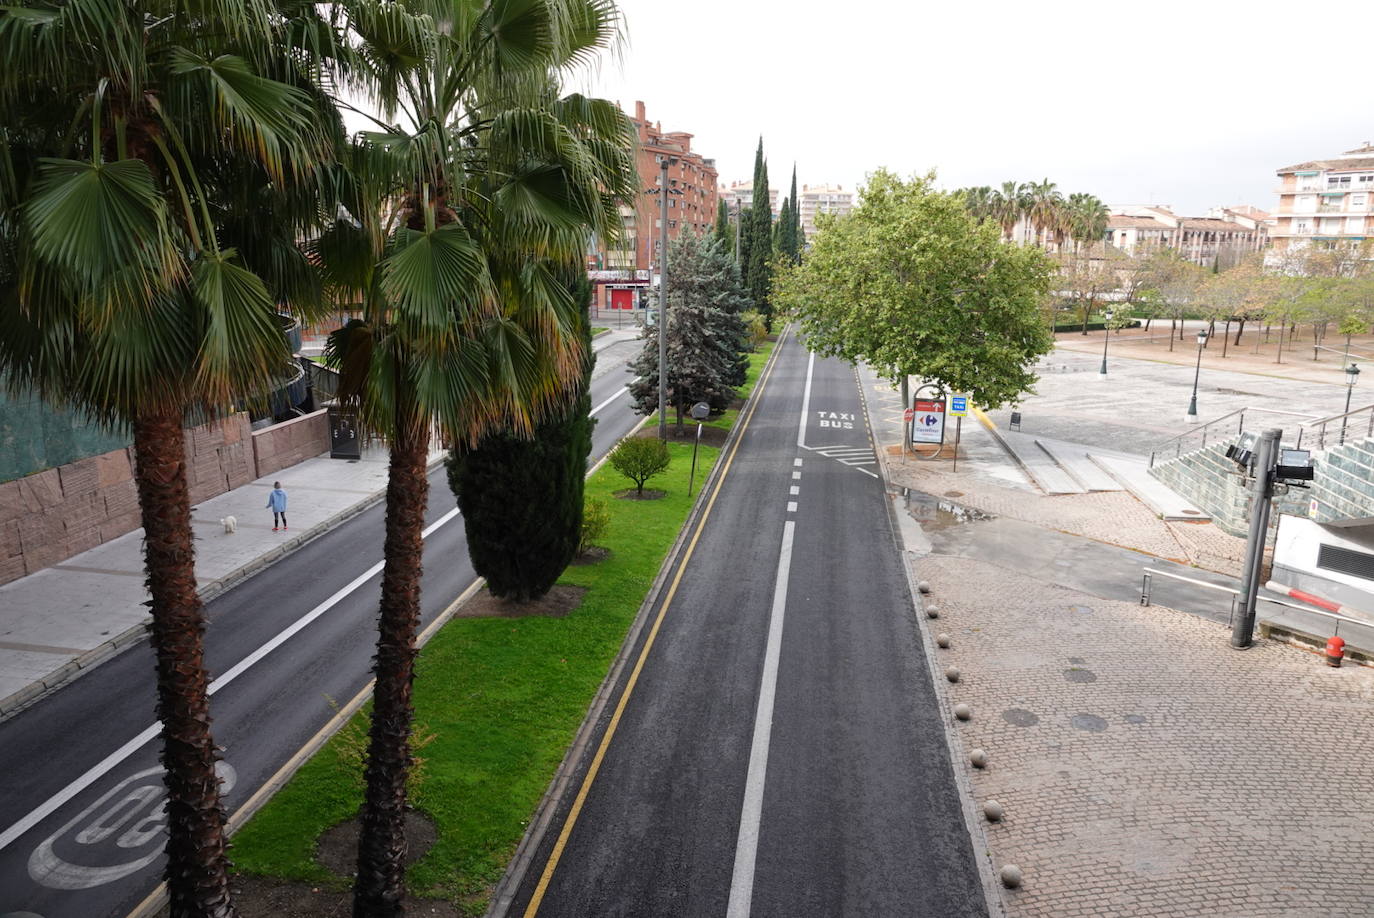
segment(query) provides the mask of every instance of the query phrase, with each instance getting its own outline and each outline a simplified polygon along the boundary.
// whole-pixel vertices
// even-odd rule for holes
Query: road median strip
[[[597,564],[570,567],[559,583],[585,589],[580,606],[563,617],[455,618],[438,629],[419,657],[415,687],[416,726],[437,737],[419,753],[425,764],[411,802],[434,822],[439,836],[433,848],[409,870],[409,886],[416,895],[450,900],[468,914],[482,914],[494,887],[522,842],[532,815],[558,797],[550,782],[574,764],[589,704],[608,693],[607,686],[647,596],[655,595],[665,560],[696,516],[696,497],[686,495],[692,441],[669,441],[674,464],[652,484],[668,493],[661,501],[630,501],[613,496],[629,484],[609,467],[597,468],[587,480],[587,497],[605,501],[612,519],[603,544],[611,555]],[[338,888],[348,885],[314,861],[316,841],[326,829],[355,816],[362,799],[361,775],[343,740],[352,725],[366,725],[367,711],[336,719],[342,730],[331,738],[316,738],[316,749],[235,837],[233,857],[241,872]],[[712,472],[721,449],[703,445],[698,458],[698,481]],[[749,387],[758,379],[772,347],[751,356]],[[283,782],[281,771],[268,786]]]

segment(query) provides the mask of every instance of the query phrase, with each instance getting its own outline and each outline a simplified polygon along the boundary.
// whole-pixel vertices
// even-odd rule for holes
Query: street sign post
[[[948,414],[956,419],[956,430],[954,446],[954,454],[952,470],[957,472],[957,461],[961,435],[962,419],[968,414],[968,396],[964,394],[951,395]]]

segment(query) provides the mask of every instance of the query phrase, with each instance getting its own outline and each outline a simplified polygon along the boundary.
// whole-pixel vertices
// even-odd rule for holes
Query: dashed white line
[[[789,501],[787,504],[787,512],[792,513],[796,513],[798,506],[797,502],[793,501]]]
[[[802,474],[798,471],[794,471],[792,474],[792,480],[800,480]]]
[[[794,459],[794,466],[799,467],[803,466],[803,460],[799,457]]]
[[[799,486],[792,485],[789,490],[790,495],[795,496],[799,495]]]
[[[588,416],[594,416],[609,405],[615,401],[628,391],[628,387],[621,387],[618,391],[590,411]]]

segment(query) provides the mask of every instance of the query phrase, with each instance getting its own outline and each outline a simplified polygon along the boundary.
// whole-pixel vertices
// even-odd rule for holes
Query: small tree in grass
[[[635,483],[636,487],[636,499],[643,499],[645,483],[651,478],[667,469],[670,463],[670,455],[666,444],[660,440],[634,437],[621,442],[610,455],[610,462],[615,469]]]

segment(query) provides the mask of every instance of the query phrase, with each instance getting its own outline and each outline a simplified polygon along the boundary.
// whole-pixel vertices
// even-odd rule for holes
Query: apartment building
[[[1117,207],[1111,210],[1108,220],[1107,241],[1114,247],[1131,255],[1144,254],[1166,248],[1175,250],[1197,264],[1209,267],[1218,262],[1224,267],[1228,267],[1247,254],[1263,250],[1268,243],[1270,215],[1249,205],[1212,208],[1204,217],[1188,217],[1177,215],[1166,205]]]
[[[804,185],[799,193],[801,222],[805,239],[809,241],[815,232],[815,216],[819,213],[843,215],[850,213],[854,205],[854,195],[852,191],[846,191],[842,185]]]
[[[638,135],[637,161],[640,188],[636,200],[620,204],[623,236],[616,248],[608,248],[595,239],[589,257],[589,274],[596,289],[596,302],[604,308],[631,308],[638,306],[657,269],[662,221],[660,193],[662,174],[660,163],[665,156],[671,161],[668,171],[667,232],[670,241],[688,230],[703,234],[711,229],[716,215],[718,174],[714,160],[691,150],[692,133],[663,130],[661,122],[649,122],[644,101],[636,101],[632,119]]]
[[[729,212],[733,214],[740,208],[753,208],[753,189],[752,182],[734,182],[728,185],[721,185],[718,191],[719,198],[725,201]],[[769,187],[770,210],[775,219],[779,212],[779,192],[777,188]]]
[[[1276,254],[1314,243],[1359,242],[1374,236],[1374,143],[1367,142],[1359,147],[1329,158],[1301,163],[1276,170],[1280,183],[1276,225],[1271,233]]]

